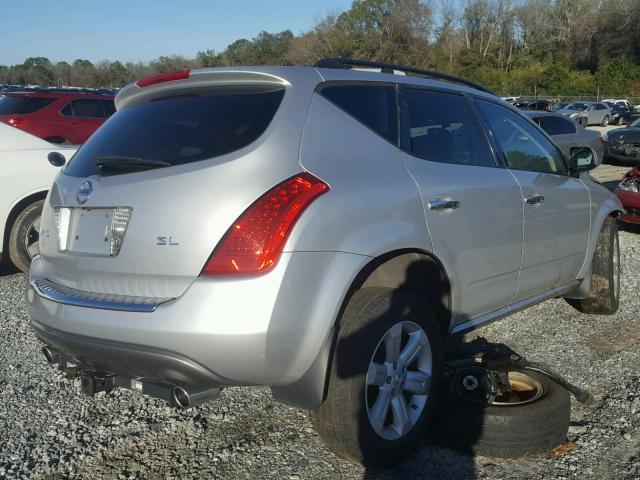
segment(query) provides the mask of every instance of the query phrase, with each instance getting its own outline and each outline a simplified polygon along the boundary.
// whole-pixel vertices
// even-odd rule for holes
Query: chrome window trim
[[[91,292],[83,291],[60,285],[45,279],[36,279],[29,282],[39,296],[63,304],[98,309],[144,313],[154,312],[158,306],[174,299],[168,298],[142,297]]]

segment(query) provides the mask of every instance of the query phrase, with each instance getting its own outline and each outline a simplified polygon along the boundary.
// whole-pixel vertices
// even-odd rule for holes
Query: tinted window
[[[460,95],[420,90],[406,90],[402,96],[403,108],[407,113],[407,125],[403,123],[403,134],[408,136],[410,154],[431,161],[459,164],[489,166],[493,165],[486,142],[480,129],[479,124],[465,98]]]
[[[576,133],[576,128],[574,124],[569,120],[560,117],[554,116],[545,116],[538,119],[537,123],[550,135],[558,135],[571,134]]]
[[[2,96],[0,99],[0,114],[13,114],[18,113],[21,107],[26,101],[26,97],[20,96]]]
[[[74,100],[73,105],[74,112],[76,117],[104,118],[104,114],[100,100],[85,99],[81,100]]]
[[[69,175],[82,177],[101,173],[95,166],[94,161],[99,157],[129,157],[166,162],[171,165],[179,165],[211,158],[232,152],[248,145],[254,141],[265,131],[275,114],[284,95],[283,88],[263,87],[236,87],[232,89],[223,87],[205,92],[162,98],[131,106],[118,111],[97,130],[73,157],[65,171]]]
[[[478,100],[477,105],[485,118],[504,154],[508,166],[512,168],[547,173],[565,173],[565,166],[561,155],[555,146],[534,126],[526,120],[508,109],[490,102]]]
[[[104,108],[105,116],[108,118],[115,113],[116,109],[115,108],[114,101],[110,100],[102,100],[103,110]]]
[[[53,98],[41,97],[28,97],[17,113],[23,114],[27,114],[35,112],[56,101],[57,100]]]
[[[61,114],[65,116],[73,116],[72,104],[70,103],[69,102],[60,112]]]
[[[343,85],[339,86],[329,86],[322,89],[321,94],[351,115],[382,136],[393,143],[397,143],[397,110],[395,89],[389,86],[371,85]]]
[[[578,103],[573,103],[566,106],[567,111],[568,110],[574,110],[579,111],[588,109],[586,104]]]

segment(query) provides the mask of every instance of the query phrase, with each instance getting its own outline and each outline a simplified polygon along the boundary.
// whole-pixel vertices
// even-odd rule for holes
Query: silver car
[[[598,158],[598,164],[602,163],[604,155],[604,145],[605,141],[602,135],[595,131],[586,129],[579,124],[574,120],[558,113],[546,112],[535,112],[531,111],[525,113],[548,134],[560,148],[566,156],[571,156],[571,149],[577,146],[589,146],[596,151]]]
[[[344,68],[372,63],[334,60],[321,61],[314,67],[253,67],[189,70],[143,79],[122,89],[116,99],[117,111],[74,156],[58,176],[46,200],[41,225],[40,256],[33,260],[25,296],[32,324],[48,362],[79,377],[87,394],[122,387],[165,399],[184,409],[213,398],[225,386],[268,385],[277,400],[312,411],[312,421],[334,452],[370,466],[395,463],[420,442],[434,412],[441,383],[444,340],[559,295],[584,313],[612,314],[618,308],[618,239],[614,217],[623,210],[613,193],[583,174],[595,166],[595,153],[589,147],[575,148],[567,158],[538,126],[513,107],[474,83],[426,71],[432,78],[392,73],[404,67],[381,65],[380,73]]]
[[[611,109],[604,103],[600,102],[575,102],[567,105],[563,108],[556,111],[573,119],[585,127],[591,125],[596,125],[607,126],[612,117]]]

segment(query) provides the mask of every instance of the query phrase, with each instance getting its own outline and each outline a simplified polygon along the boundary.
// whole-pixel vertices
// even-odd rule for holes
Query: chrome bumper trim
[[[108,294],[83,291],[60,285],[45,279],[37,279],[30,282],[34,289],[40,296],[59,303],[76,306],[99,309],[135,312],[153,312],[161,304],[174,299],[170,298],[158,298]]]

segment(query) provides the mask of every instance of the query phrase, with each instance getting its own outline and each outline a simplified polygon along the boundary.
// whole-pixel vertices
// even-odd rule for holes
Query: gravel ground
[[[508,461],[464,455],[424,442],[416,454],[399,467],[388,471],[368,471],[339,459],[327,451],[312,428],[306,413],[274,402],[266,388],[226,389],[217,401],[185,412],[170,409],[162,402],[122,390],[90,398],[82,396],[74,385],[46,365],[29,327],[23,300],[24,276],[0,267],[0,478],[89,479],[136,478],[322,478],[361,479],[413,478],[430,479],[560,479],[640,479],[640,321],[637,315],[639,300],[640,235],[631,231],[620,232],[623,270],[620,311],[611,317],[582,316],[558,298],[474,332],[468,339],[481,336],[492,342],[502,342],[531,359],[545,361],[579,385],[591,388],[599,402],[591,409],[574,402],[568,442],[547,455]],[[602,166],[594,174],[606,181],[620,178],[625,168]]]

